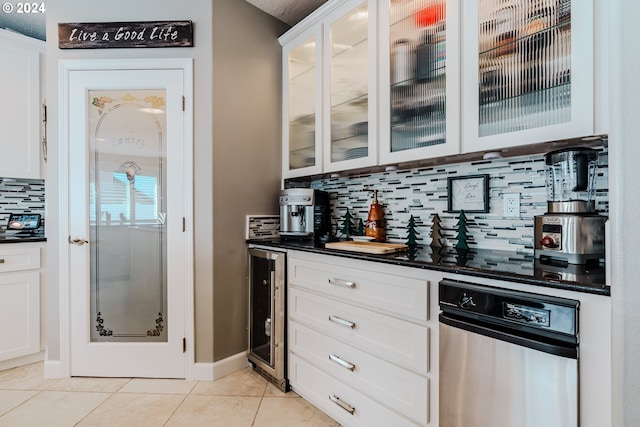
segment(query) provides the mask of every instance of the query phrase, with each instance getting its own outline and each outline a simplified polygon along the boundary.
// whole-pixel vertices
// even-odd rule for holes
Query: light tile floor
[[[165,426],[262,427],[341,427],[337,423],[293,392],[283,393],[249,368],[239,371],[213,382],[196,382],[181,380],[116,378],[89,378],[43,379],[43,363],[36,363],[0,372],[0,427],[110,426],[143,427]]]

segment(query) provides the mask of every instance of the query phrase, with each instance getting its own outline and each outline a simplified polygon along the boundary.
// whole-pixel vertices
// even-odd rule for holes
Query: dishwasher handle
[[[489,327],[485,325],[481,325],[470,321],[452,317],[444,313],[439,313],[439,319],[440,323],[456,328],[514,344],[562,357],[573,359],[578,359],[578,345],[565,343],[550,340],[543,337],[533,338],[529,336],[524,336],[504,330],[497,325],[494,327]]]

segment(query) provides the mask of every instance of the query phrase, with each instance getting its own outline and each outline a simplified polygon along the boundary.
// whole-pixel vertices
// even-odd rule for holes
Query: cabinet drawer
[[[12,245],[12,247],[7,249],[0,247],[0,273],[4,272],[28,270],[40,268],[40,248],[34,247],[17,248]]]
[[[428,285],[425,272],[419,269],[333,257],[315,256],[319,261],[293,257],[289,257],[288,282],[303,288],[309,289],[350,302],[353,302],[403,317],[424,321],[428,321]]]
[[[426,424],[428,420],[428,406],[424,403],[428,402],[428,378],[413,373],[368,354],[358,349],[329,337],[295,322],[289,322],[289,349],[293,352],[344,383],[364,394],[422,424]]]
[[[345,427],[360,426],[364,427],[381,426],[406,427],[415,427],[419,425],[408,419],[397,414],[334,378],[293,354],[289,357],[289,378],[294,391],[326,413]]]
[[[292,287],[289,288],[288,305],[289,318],[359,348],[364,351],[423,375],[427,375],[428,369],[429,339],[429,327],[405,321],[346,304]]]

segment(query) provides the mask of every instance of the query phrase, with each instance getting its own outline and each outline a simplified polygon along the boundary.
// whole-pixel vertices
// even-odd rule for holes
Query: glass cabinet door
[[[591,135],[593,131],[593,104],[594,100],[593,59],[593,3],[567,0],[479,0],[472,3],[465,13],[465,27],[473,38],[464,39],[469,51],[470,66],[465,69],[465,92],[474,95],[464,104],[469,120],[465,122],[465,151],[474,151]]]
[[[285,178],[322,172],[320,122],[321,100],[320,93],[322,81],[321,52],[321,42],[320,31],[313,31],[301,35],[298,42],[294,42],[286,46],[284,50],[284,92],[283,97],[284,113],[283,139],[285,143],[283,148],[283,174]]]
[[[370,24],[375,13],[374,2],[349,2],[328,18],[325,37],[327,58],[325,83],[328,88],[328,113],[329,121],[326,128],[328,143],[325,147],[325,171],[344,169],[375,164],[376,157],[374,128],[369,126],[371,117],[375,109],[375,99],[371,97],[375,84],[375,56],[375,43],[370,43],[370,31],[376,30]]]
[[[384,46],[385,54],[380,56],[388,59],[388,79],[381,79],[390,90],[381,98],[381,105],[386,105],[387,111],[382,111],[382,123],[389,123],[388,130],[381,135],[381,162],[405,161],[459,153],[459,126],[457,113],[459,92],[458,72],[459,54],[459,39],[458,34],[459,6],[457,1],[437,0],[393,0],[389,3],[388,20],[383,22],[384,28],[388,28],[388,43]]]

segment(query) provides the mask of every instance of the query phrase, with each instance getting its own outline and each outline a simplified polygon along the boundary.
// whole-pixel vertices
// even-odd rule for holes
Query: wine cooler
[[[286,375],[286,322],[285,309],[286,305],[285,282],[286,254],[282,252],[249,247],[249,283],[250,289],[248,358],[254,369],[285,392],[289,390],[289,385]]]

